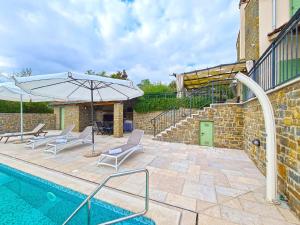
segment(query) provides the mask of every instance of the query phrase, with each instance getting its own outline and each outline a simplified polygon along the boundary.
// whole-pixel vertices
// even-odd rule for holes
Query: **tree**
[[[167,93],[174,92],[174,90],[168,85],[164,84],[160,82],[154,83],[150,83],[152,82],[148,79],[143,79],[138,86],[140,88],[145,92],[143,93],[156,93],[158,94],[163,93]]]
[[[84,73],[90,75],[95,75],[96,73],[96,72],[90,69],[91,70],[88,70]]]
[[[168,86],[174,91],[178,90],[177,89],[176,81],[174,80],[172,80],[169,84]]]
[[[92,75],[100,76],[104,77],[108,77],[116,79],[120,79],[127,80],[128,76],[125,70],[123,69],[122,73],[121,71],[117,71],[116,73],[113,73],[109,75],[105,72],[107,71],[94,72],[96,71],[90,69],[86,71],[85,74]]]
[[[14,76],[25,77],[31,76],[32,74],[32,69],[30,68],[26,68],[22,69],[20,72],[14,73],[13,74]]]
[[[117,71],[117,72],[110,75],[110,77],[116,79],[120,79],[127,80],[128,76],[125,69],[123,69],[122,73],[121,71]]]
[[[123,79],[127,79],[128,77],[127,73],[125,69],[123,69],[122,74]]]
[[[101,71],[103,72],[99,72],[95,75],[106,77],[107,77],[107,75],[105,71]]]
[[[144,79],[142,80],[141,81],[137,86],[140,88],[144,88],[143,87],[151,85],[151,83],[149,79]]]
[[[96,71],[89,69],[91,70],[87,70],[85,73],[85,74],[92,75],[100,76],[107,77],[106,72],[104,71],[98,72],[94,72]]]

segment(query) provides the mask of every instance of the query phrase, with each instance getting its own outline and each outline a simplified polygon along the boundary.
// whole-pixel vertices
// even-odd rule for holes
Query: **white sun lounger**
[[[100,165],[109,166],[115,168],[117,172],[119,167],[131,154],[132,154],[137,151],[142,151],[143,147],[140,143],[144,133],[144,131],[136,129],[131,133],[131,134],[126,144],[117,147],[113,149],[111,149],[101,154],[97,164],[98,166]]]
[[[37,147],[44,145],[57,139],[61,139],[70,138],[72,137],[71,133],[75,126],[76,125],[72,124],[65,129],[59,134],[55,135],[51,135],[40,137],[36,137],[29,139],[25,147],[28,147],[32,149],[32,150],[36,148]]]
[[[39,123],[41,124],[39,124],[31,131],[21,133],[21,132],[12,133],[8,133],[2,134],[0,136],[0,142],[3,138],[7,138],[6,139],[4,143],[7,143],[8,139],[12,137],[19,137],[23,135],[24,136],[32,135],[38,137],[36,136],[40,136],[40,134],[44,134],[44,136],[48,133],[45,131],[43,131],[43,129],[45,125],[46,124]]]
[[[67,148],[73,147],[78,145],[87,144],[87,143],[92,144],[91,138],[92,134],[92,128],[91,126],[87,126],[77,137],[65,138],[59,138],[49,143],[47,143],[47,148],[43,151],[52,153],[56,155],[59,152]]]

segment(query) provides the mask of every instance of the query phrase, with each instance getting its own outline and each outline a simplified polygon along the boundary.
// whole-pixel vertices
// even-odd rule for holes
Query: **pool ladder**
[[[149,173],[147,169],[138,169],[136,170],[132,170],[124,172],[116,173],[113,174],[107,177],[102,183],[98,185],[94,191],[82,202],[64,222],[62,225],[67,225],[71,220],[79,211],[79,210],[87,204],[88,206],[88,220],[87,224],[90,225],[90,220],[91,200],[105,185],[111,178],[119,177],[139,173],[145,173],[146,183],[145,194],[144,199],[145,197],[145,203],[143,211],[126,216],[113,220],[98,224],[99,225],[107,225],[116,223],[131,219],[146,214],[149,208]]]

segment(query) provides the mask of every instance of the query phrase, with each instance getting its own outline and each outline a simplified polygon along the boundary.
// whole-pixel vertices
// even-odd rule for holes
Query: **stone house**
[[[132,101],[127,101],[123,102],[94,102],[94,121],[101,121],[106,123],[112,126],[114,131],[114,136],[119,137],[123,135],[123,125],[126,120],[128,122],[133,120],[133,116]],[[54,112],[56,119],[56,129],[62,129],[67,126],[71,124],[75,124],[74,131],[80,132],[87,126],[91,125],[91,107],[90,103],[74,102],[63,102],[65,103],[57,102],[53,103]]]
[[[240,0],[239,8],[240,10],[240,28],[239,33],[237,39],[237,49],[238,61],[253,60],[257,60],[265,52],[272,42],[278,35],[291,18],[297,11],[300,7],[300,0]]]

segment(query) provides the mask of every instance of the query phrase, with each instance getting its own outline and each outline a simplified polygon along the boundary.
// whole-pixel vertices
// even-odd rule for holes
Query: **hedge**
[[[172,97],[161,97],[163,98],[154,97],[152,98],[148,96],[144,96],[137,99],[134,105],[134,110],[137,112],[142,113],[156,111],[163,111],[168,110],[174,108],[197,108],[201,108],[210,104],[212,100],[205,97],[199,96],[189,98],[189,97],[176,98],[176,96]]]
[[[50,107],[49,103],[45,102],[24,102],[23,105],[23,112],[26,113],[53,113],[53,109],[54,108]],[[16,102],[0,100],[0,113],[20,113],[20,102]]]

